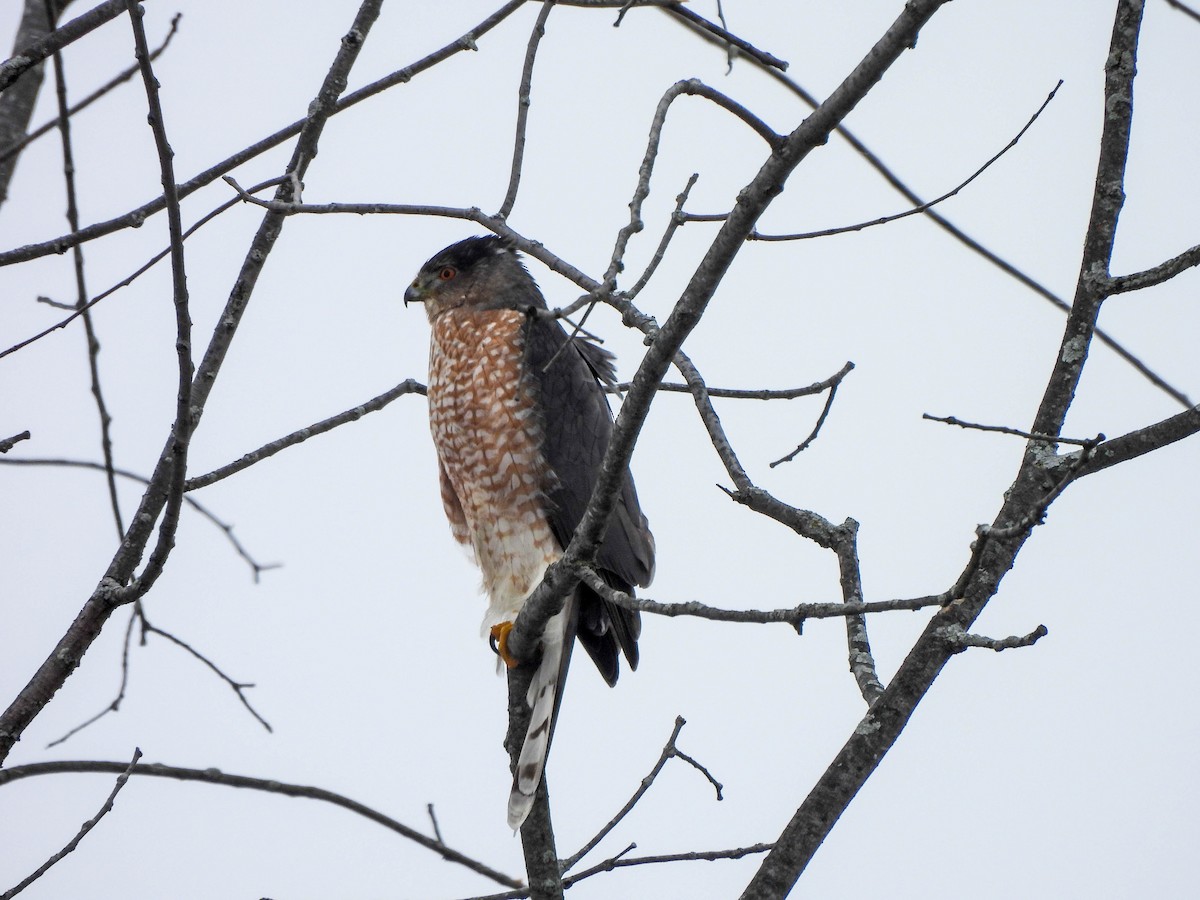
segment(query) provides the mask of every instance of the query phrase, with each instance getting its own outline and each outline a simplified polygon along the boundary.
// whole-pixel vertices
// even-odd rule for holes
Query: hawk
[[[616,383],[612,354],[581,338],[568,336],[557,319],[541,314],[548,308],[538,287],[512,247],[498,237],[472,237],[445,248],[424,263],[403,299],[423,303],[431,326],[428,389],[430,427],[438,459],[441,496],[453,536],[469,550],[480,569],[488,606],[480,632],[490,634],[507,665],[516,665],[506,651],[505,640],[523,604],[567,546],[591,496],[612,431],[612,416],[602,385]],[[617,682],[620,655],[636,670],[641,618],[580,584],[559,613],[550,619],[540,640],[541,656],[527,696],[532,718],[518,758],[508,805],[508,822],[516,831],[532,807],[555,724],[573,643],[577,637],[610,687]],[[622,592],[651,583],[656,547],[627,470],[595,566],[607,584]]]

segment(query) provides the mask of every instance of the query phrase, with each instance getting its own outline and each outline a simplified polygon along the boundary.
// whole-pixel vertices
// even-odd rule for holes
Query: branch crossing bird
[[[488,235],[459,241],[428,259],[404,294],[405,303],[423,302],[431,326],[428,389],[430,427],[438,459],[441,496],[453,536],[469,550],[480,569],[488,604],[481,631],[493,637],[502,660],[514,667],[505,645],[513,621],[549,566],[560,557],[582,517],[597,480],[612,431],[612,416],[602,385],[616,383],[612,354],[583,338],[568,336],[557,319],[538,313],[548,309],[539,288],[509,243]],[[540,642],[541,655],[527,695],[532,717],[518,759],[508,806],[508,823],[518,830],[531,809],[557,719],[563,685],[576,637],[609,685],[617,683],[621,654],[633,670],[638,662],[639,614],[616,606],[582,584],[546,626]],[[654,541],[627,469],[596,560],[596,570],[608,585],[624,593],[649,584],[654,572]]]

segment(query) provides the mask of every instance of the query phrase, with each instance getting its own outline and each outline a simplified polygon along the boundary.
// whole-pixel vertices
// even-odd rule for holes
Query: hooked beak
[[[423,302],[423,298],[417,288],[417,285],[414,283],[407,288],[403,296],[404,307],[407,307],[410,302],[416,303]]]

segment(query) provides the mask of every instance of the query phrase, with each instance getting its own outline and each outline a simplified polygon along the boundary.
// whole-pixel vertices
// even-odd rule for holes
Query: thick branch
[[[1079,468],[1073,477],[1078,478],[1139,457],[1200,432],[1200,405],[1169,418],[1129,433],[1097,444],[1089,450],[1083,450],[1058,457],[1062,464],[1077,464],[1086,451],[1088,458]]]
[[[0,146],[11,149],[27,132],[43,78],[43,67],[39,65],[25,71],[25,76],[0,94]],[[55,23],[47,18],[47,6],[44,0],[25,0],[23,13],[14,41],[14,53],[39,41],[52,31]],[[19,147],[0,157],[0,206],[7,199],[8,189],[20,151]],[[65,0],[56,7],[59,14],[71,0]]]

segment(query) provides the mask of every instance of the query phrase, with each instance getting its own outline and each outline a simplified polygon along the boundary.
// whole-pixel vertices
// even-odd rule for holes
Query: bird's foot
[[[508,668],[516,668],[520,662],[510,655],[507,649],[507,638],[513,627],[513,622],[503,622],[493,626],[490,630],[492,648]]]

